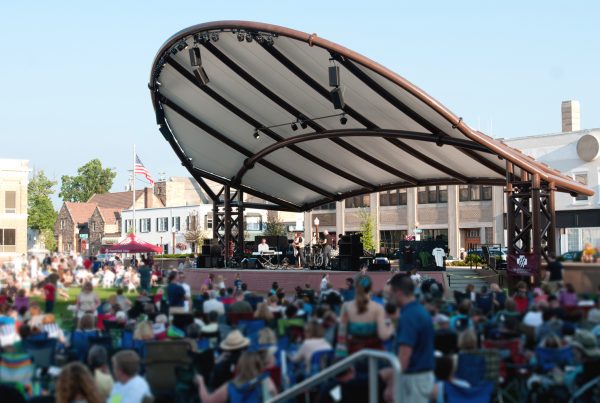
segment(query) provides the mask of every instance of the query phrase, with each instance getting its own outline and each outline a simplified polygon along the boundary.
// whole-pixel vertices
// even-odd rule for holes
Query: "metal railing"
[[[400,403],[400,385],[401,367],[398,358],[393,354],[371,349],[364,349],[324,369],[317,374],[287,389],[281,393],[268,400],[268,403],[284,402],[294,398],[305,393],[316,386],[321,384],[346,370],[359,360],[368,359],[369,403],[377,403],[379,390],[378,383],[379,378],[378,369],[378,361],[387,361],[391,366],[393,371],[394,391],[393,395],[394,399],[394,403]]]

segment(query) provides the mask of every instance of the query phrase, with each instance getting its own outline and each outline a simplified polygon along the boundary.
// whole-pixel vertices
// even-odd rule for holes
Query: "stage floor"
[[[232,287],[236,274],[239,273],[242,281],[248,285],[248,290],[261,293],[265,293],[269,291],[273,282],[277,282],[283,288],[287,294],[293,293],[296,286],[304,287],[307,282],[314,289],[318,291],[323,274],[329,274],[329,280],[335,289],[346,288],[346,278],[352,278],[360,273],[356,271],[339,271],[296,269],[272,270],[263,269],[258,270],[203,268],[201,269],[185,269],[186,281],[195,293],[199,291],[204,280],[212,273],[216,276],[223,275],[227,287]],[[379,292],[394,273],[379,271],[368,273],[373,282],[373,290]],[[444,271],[427,271],[420,274],[428,276],[445,285]]]

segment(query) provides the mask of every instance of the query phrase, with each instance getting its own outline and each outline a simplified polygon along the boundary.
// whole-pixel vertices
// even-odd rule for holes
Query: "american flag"
[[[151,186],[154,186],[154,181],[150,173],[145,167],[136,153],[136,156],[134,168],[134,174],[141,174],[145,176],[145,177],[149,182]]]

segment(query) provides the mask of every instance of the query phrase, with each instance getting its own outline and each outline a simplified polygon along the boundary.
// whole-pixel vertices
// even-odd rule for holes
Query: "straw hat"
[[[600,348],[598,348],[597,340],[593,333],[589,331],[585,330],[578,330],[575,334],[569,344],[574,347],[582,351],[582,353],[589,357],[600,357]]]
[[[220,348],[225,351],[229,351],[241,349],[246,347],[250,344],[250,340],[242,335],[242,333],[238,330],[232,330],[228,335],[220,344]]]

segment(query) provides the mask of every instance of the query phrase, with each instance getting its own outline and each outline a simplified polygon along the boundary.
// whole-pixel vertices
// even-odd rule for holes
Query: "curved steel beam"
[[[296,136],[290,137],[266,147],[245,160],[242,166],[231,181],[239,184],[247,171],[253,168],[255,164],[261,161],[270,154],[276,151],[299,143],[323,139],[336,139],[348,137],[372,137],[388,139],[405,139],[430,142],[434,142],[442,145],[446,144],[468,149],[478,148],[479,146],[467,140],[456,139],[449,137],[445,137],[441,140],[436,136],[427,133],[399,130],[375,129],[343,129],[301,134]],[[464,182],[468,181],[464,176],[460,182]],[[406,181],[415,185],[418,181]]]

